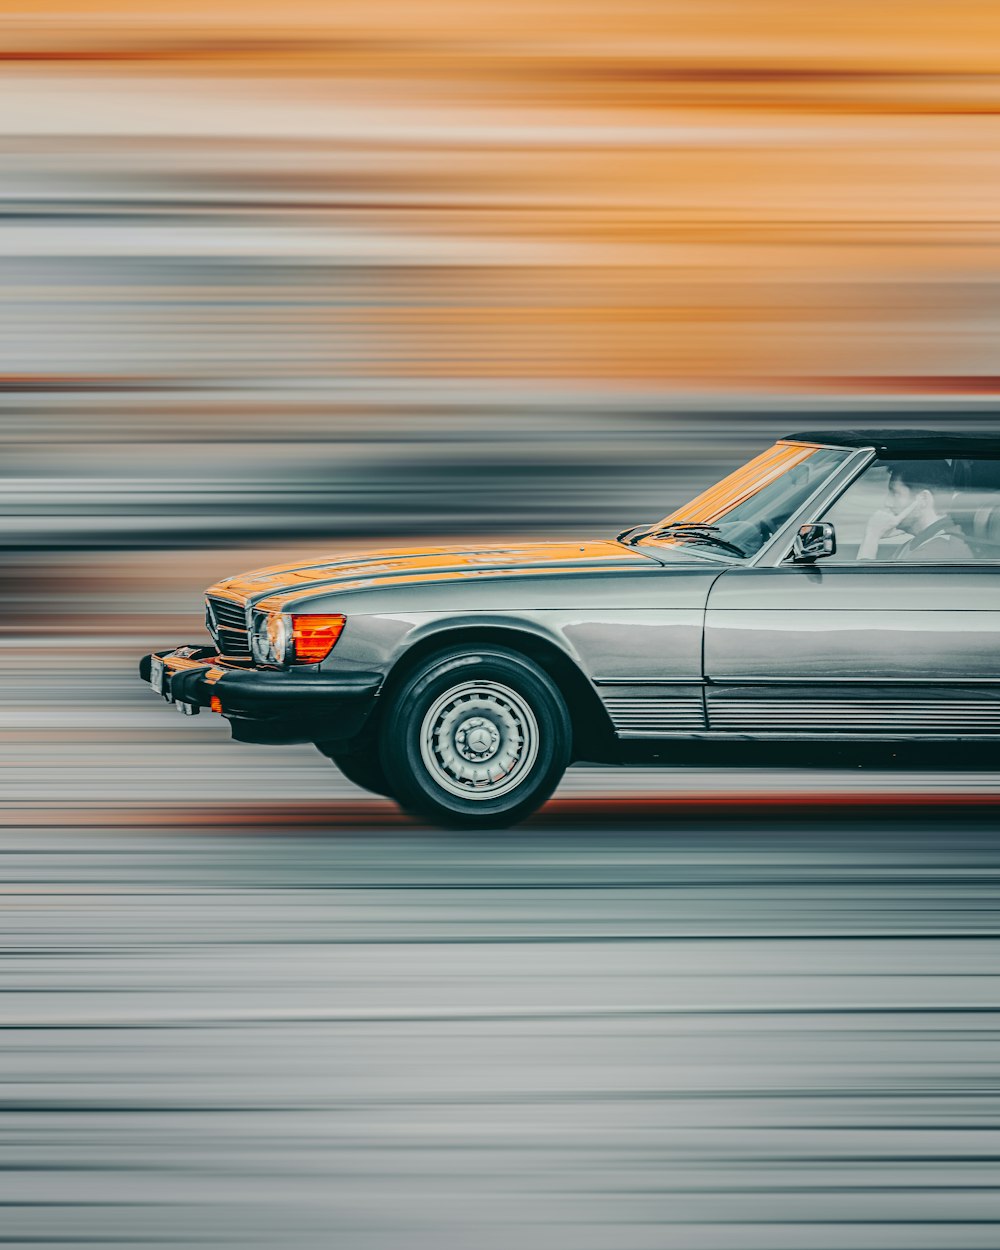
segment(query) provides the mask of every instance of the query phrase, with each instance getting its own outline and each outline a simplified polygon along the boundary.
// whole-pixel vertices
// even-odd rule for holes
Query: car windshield
[[[851,457],[851,451],[785,443],[778,443],[737,470],[636,538],[635,544],[695,544],[734,557],[751,557],[781,528],[831,474]]]

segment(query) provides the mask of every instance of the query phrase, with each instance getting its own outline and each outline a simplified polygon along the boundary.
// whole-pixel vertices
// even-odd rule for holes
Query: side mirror
[[[818,522],[801,525],[794,539],[793,546],[793,561],[803,563],[811,563],[818,559],[835,554],[837,550],[835,528],[831,523],[822,523]]]

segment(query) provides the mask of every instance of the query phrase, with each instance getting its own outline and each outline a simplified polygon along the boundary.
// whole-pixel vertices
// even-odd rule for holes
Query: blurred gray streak
[[[600,827],[545,821],[498,838],[432,835],[384,816],[362,832],[229,827],[58,829],[8,822],[0,837],[3,868],[0,1190],[6,1244],[241,1245],[381,1248],[438,1246],[754,1250],[798,1247],[984,1250],[995,1245],[1000,1209],[996,1179],[998,854],[992,824],[946,815],[926,824],[870,819],[642,825],[607,814]]]
[[[873,377],[856,395],[829,393],[802,376],[794,293],[736,269],[725,277],[690,243],[699,280],[661,244],[644,258],[643,226],[609,242],[600,212],[583,233],[553,227],[543,168],[520,168],[530,136],[519,131],[509,158],[521,172],[505,180],[501,140],[485,165],[454,138],[417,137],[396,117],[386,143],[375,136],[276,143],[252,139],[93,137],[68,144],[49,135],[0,140],[0,551],[142,547],[420,535],[480,537],[535,532],[605,534],[660,515],[782,434],[804,423],[943,423],[1000,429],[996,403],[988,394],[935,399],[927,377],[895,380],[912,398],[884,394],[887,380]],[[750,332],[740,321],[759,322],[788,341],[788,376],[732,378],[732,366],[702,368],[694,344],[723,357]],[[934,284],[919,297],[937,316],[983,304],[983,290]],[[738,235],[711,243],[720,258],[741,248]]]

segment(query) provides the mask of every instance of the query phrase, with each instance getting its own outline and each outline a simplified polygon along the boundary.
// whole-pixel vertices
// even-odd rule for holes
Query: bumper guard
[[[234,740],[258,743],[285,743],[351,740],[360,733],[372,711],[382,678],[377,672],[333,673],[251,669],[231,666],[210,647],[186,646],[146,654],[139,662],[139,677],[186,715],[195,715],[204,707],[220,713],[229,720]]]

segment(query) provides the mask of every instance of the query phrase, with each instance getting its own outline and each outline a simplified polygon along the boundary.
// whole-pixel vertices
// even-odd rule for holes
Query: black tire
[[[452,651],[431,657],[414,670],[389,699],[380,726],[379,751],[383,770],[404,809],[437,824],[473,828],[503,828],[515,824],[542,806],[557,786],[569,762],[572,738],[570,718],[561,692],[550,676],[531,660],[515,652],[491,646]]]
[[[379,755],[376,743],[372,742],[360,750],[349,751],[324,743],[317,743],[317,748],[335,764],[349,781],[364,790],[392,799],[396,798],[391,785],[385,775]]]

